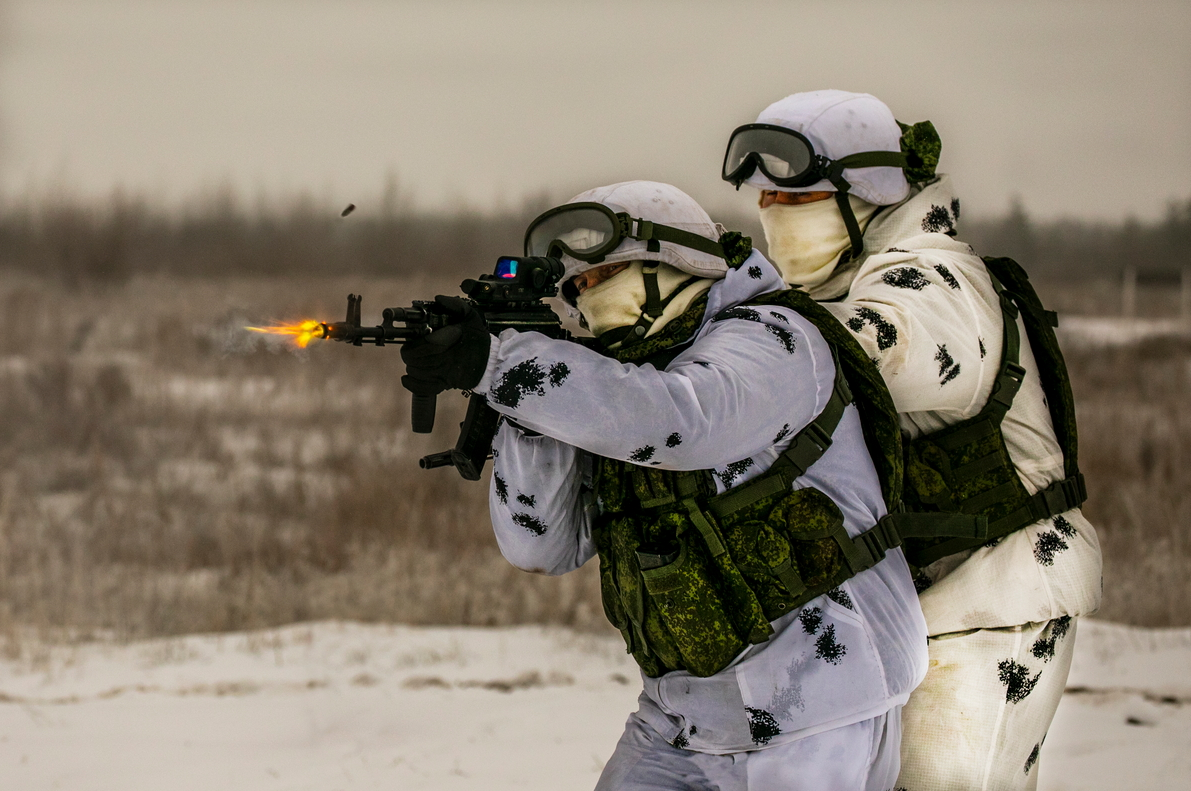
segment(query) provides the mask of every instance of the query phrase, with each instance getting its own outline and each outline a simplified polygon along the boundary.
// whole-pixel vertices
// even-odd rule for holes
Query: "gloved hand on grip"
[[[401,379],[402,385],[414,395],[423,396],[436,395],[447,389],[469,389],[478,384],[486,370],[491,342],[491,336],[480,314],[471,303],[463,298],[439,295],[435,297],[435,302],[458,322],[436,330],[423,338],[406,342],[400,351],[408,372]]]

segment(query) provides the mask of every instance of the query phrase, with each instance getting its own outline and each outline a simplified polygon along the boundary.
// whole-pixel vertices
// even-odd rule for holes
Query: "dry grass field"
[[[441,397],[437,430],[429,437],[411,434],[396,348],[353,348],[321,341],[297,352],[282,340],[243,332],[243,325],[277,319],[340,318],[348,292],[363,293],[365,321],[375,321],[383,307],[454,290],[459,278],[183,277],[138,275],[119,282],[76,284],[9,272],[0,290],[0,590],[0,644],[19,652],[25,628],[65,637],[104,633],[124,638],[257,627],[320,618],[448,624],[561,623],[589,629],[605,628],[593,568],[559,579],[517,572],[500,558],[487,522],[486,483],[465,483],[452,469],[419,470],[417,457],[453,444],[464,401],[454,394]],[[1081,418],[1081,457],[1092,494],[1086,513],[1100,529],[1105,552],[1105,619],[1155,626],[1191,624],[1191,418],[1185,394],[1191,381],[1191,343],[1163,340],[1114,350],[1082,349],[1069,353]],[[1079,300],[1054,287],[1046,290],[1059,302]]]

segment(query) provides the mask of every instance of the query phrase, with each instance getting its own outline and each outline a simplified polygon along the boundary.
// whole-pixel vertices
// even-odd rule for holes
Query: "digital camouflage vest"
[[[1088,498],[1083,477],[1078,470],[1075,408],[1066,366],[1054,332],[1058,315],[1043,308],[1024,270],[1009,258],[984,258],[1003,311],[1003,358],[988,401],[977,416],[906,442],[905,514],[895,516],[909,562],[921,567],[953,553],[970,549],[1081,505]],[[1057,437],[1064,456],[1064,479],[1031,496],[1023,485],[1008,452],[1001,426],[1026,373],[1019,363],[1020,341],[1017,319],[1020,311]],[[925,514],[949,514],[969,522],[955,521],[948,530],[924,530],[918,521]]]
[[[902,439],[894,407],[878,371],[848,331],[803,292],[791,290],[766,294],[748,305],[779,305],[794,309],[817,326],[832,349],[838,367],[834,391],[826,409],[799,433],[767,473],[718,495],[710,470],[673,472],[597,457],[593,483],[602,511],[592,534],[599,554],[603,602],[608,619],[621,631],[629,651],[649,677],[680,669],[705,678],[721,670],[750,643],[763,643],[773,631],[770,622],[835,588],[853,575],[878,563],[899,540],[886,519],[856,538],[847,537],[839,507],[826,495],[813,487],[792,491],[790,484],[825,452],[846,406],[853,401],[860,413],[867,446],[875,463],[889,511],[898,511],[902,488]],[[612,353],[621,361],[663,368],[690,343],[703,320],[706,294],[656,336]]]

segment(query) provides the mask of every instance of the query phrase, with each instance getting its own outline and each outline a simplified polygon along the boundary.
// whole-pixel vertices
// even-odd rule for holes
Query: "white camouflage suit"
[[[541,573],[560,574],[577,569],[596,554],[591,533],[599,511],[590,489],[593,455],[676,470],[713,469],[720,492],[761,474],[824,407],[833,389],[834,367],[829,348],[813,325],[788,308],[770,307],[715,322],[714,315],[783,286],[779,273],[756,251],[744,264],[713,284],[695,342],[663,369],[622,363],[577,344],[509,330],[493,340],[487,372],[475,390],[517,425],[504,421],[495,440],[491,514],[499,549],[514,566]],[[603,774],[598,789],[704,789],[722,791],[849,788],[885,791],[893,786],[898,771],[899,711],[926,671],[926,630],[906,561],[898,548],[875,566],[773,623],[774,634],[763,644],[748,647],[729,667],[706,679],[680,671],[645,680],[640,702]],[[848,407],[827,453],[792,485],[819,487],[841,507],[849,535],[858,535],[885,513],[877,475],[865,448],[856,407]]]
[[[1096,532],[1077,508],[974,550],[937,561],[919,579],[920,599],[930,632],[928,674],[903,711],[902,771],[897,787],[915,791],[1029,789],[1037,784],[1039,751],[1065,685],[1073,651],[1076,617],[1095,612],[1101,596],[1101,557]],[[944,175],[900,204],[886,208],[874,218],[865,233],[866,258],[862,258],[844,298],[824,305],[851,330],[882,371],[906,430],[916,437],[977,415],[986,404],[1002,355],[1002,313],[986,268],[970,246],[949,236],[959,215],[959,202]],[[1023,324],[1018,320],[1025,379],[1001,427],[1013,462],[1030,495],[1065,477],[1063,461]]]

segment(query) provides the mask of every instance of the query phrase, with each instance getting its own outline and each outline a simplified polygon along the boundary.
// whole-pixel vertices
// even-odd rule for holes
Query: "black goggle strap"
[[[842,255],[840,263],[858,259],[864,252],[863,235],[848,197],[851,184],[843,177],[843,169],[887,166],[904,168],[908,165],[906,155],[900,152],[874,151],[854,154],[830,162],[823,175],[836,187],[835,198],[849,235],[851,249]]]
[[[600,335],[600,341],[606,349],[620,342],[622,348],[630,346],[643,339],[656,320],[661,316],[665,309],[681,292],[701,278],[693,276],[679,284],[665,299],[661,299],[657,276],[657,266],[649,266],[647,262],[642,271],[646,294],[646,301],[641,315],[633,325],[612,329]]]
[[[652,252],[658,252],[661,248],[648,242],[669,242],[721,258],[727,257],[723,248],[718,242],[694,233],[646,220],[620,215],[622,219],[622,227],[625,235],[637,240],[647,241],[647,249]],[[636,233],[632,232],[632,223],[636,223]]]

